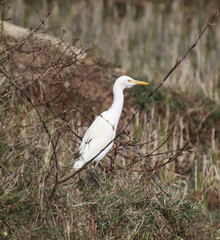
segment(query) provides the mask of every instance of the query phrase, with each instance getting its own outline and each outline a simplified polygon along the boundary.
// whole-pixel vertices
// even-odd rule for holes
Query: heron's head
[[[122,76],[120,77],[116,80],[115,85],[121,86],[123,89],[128,88],[130,88],[136,85],[149,85],[149,83],[141,81],[139,81],[135,80],[128,76]]]

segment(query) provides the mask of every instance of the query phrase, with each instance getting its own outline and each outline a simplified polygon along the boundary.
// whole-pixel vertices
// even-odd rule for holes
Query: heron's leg
[[[102,191],[102,189],[98,179],[94,172],[89,172],[90,175],[92,180],[98,188]]]
[[[97,160],[96,162],[92,163],[94,164],[94,167],[92,171],[94,174],[99,163]]]
[[[92,171],[89,172],[89,173],[91,177],[91,178],[97,187],[100,188],[101,192],[102,190],[102,189],[98,179],[95,173],[96,169],[97,165],[98,167],[98,162],[93,163],[94,165]]]

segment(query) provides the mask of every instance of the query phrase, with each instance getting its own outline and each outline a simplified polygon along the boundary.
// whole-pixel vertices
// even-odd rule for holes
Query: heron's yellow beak
[[[141,81],[133,80],[132,80],[133,83],[137,85],[150,85],[148,84],[150,83]]]

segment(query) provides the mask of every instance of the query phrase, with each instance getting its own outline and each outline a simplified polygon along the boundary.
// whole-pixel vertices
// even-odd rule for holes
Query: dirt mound
[[[3,49],[5,58],[1,62],[7,62],[7,67],[6,71],[9,72],[11,77],[16,80],[16,84],[21,88],[23,92],[29,96],[36,105],[41,106],[53,106],[53,110],[58,114],[66,111],[64,118],[68,120],[70,116],[66,113],[71,109],[71,113],[78,110],[89,119],[93,118],[103,110],[109,107],[112,101],[112,88],[116,78],[124,73],[121,69],[115,68],[101,59],[95,57],[90,53],[90,49],[82,49],[77,52],[69,50],[77,43],[71,43],[63,47],[60,45],[64,42],[61,40],[56,43],[53,41],[38,38],[34,36],[25,41],[16,39],[13,36],[3,35],[1,41],[4,47]],[[127,98],[128,93],[126,93],[126,104],[125,109],[130,109],[131,98]],[[2,75],[1,81],[4,79]]]

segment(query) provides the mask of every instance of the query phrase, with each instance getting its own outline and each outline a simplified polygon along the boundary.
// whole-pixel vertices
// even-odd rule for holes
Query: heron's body
[[[131,78],[126,76],[121,76],[123,77],[118,78],[115,83],[113,89],[114,98],[113,103],[109,110],[104,112],[97,117],[86,132],[82,140],[79,150],[80,154],[81,154],[79,158],[75,160],[74,167],[76,169],[80,169],[84,164],[92,159],[97,165],[100,160],[109,152],[112,147],[113,143],[113,139],[115,138],[116,132],[117,127],[122,110],[123,106],[124,98],[123,91],[125,88],[129,88],[137,84],[148,85],[148,83],[144,82],[136,81]]]

